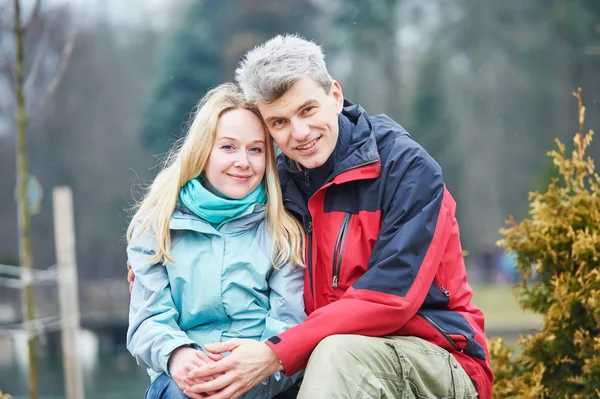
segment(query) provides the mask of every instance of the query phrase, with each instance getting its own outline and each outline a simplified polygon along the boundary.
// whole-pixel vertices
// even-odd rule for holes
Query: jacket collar
[[[169,223],[169,228],[173,230],[190,230],[208,234],[233,233],[246,231],[253,227],[262,221],[265,217],[266,206],[261,204],[255,205],[253,211],[248,214],[231,220],[215,227],[209,223],[188,210],[185,206],[178,204],[175,209]]]

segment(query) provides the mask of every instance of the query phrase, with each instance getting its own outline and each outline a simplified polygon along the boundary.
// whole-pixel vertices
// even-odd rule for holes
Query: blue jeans
[[[145,399],[189,399],[189,397],[183,393],[183,392],[172,378],[165,374],[162,374],[152,382],[150,386],[147,390],[145,395]]]
[[[298,373],[289,378],[278,372],[277,372],[242,396],[238,399],[270,399],[275,397],[289,399],[295,398],[299,388],[294,384],[301,379],[303,372]],[[172,378],[165,374],[162,374],[152,382],[150,386],[146,392],[145,399],[190,399],[183,392]]]

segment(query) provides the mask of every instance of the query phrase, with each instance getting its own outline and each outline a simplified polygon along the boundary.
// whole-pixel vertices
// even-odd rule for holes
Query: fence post
[[[66,399],[84,399],[83,377],[80,358],[79,338],[80,322],[76,255],[73,206],[72,193],[69,187],[54,187],[53,194],[53,205],[55,240],[61,322],[62,348]]]

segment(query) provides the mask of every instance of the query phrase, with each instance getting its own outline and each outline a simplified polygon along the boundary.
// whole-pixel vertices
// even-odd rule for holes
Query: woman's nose
[[[240,156],[238,156],[233,166],[244,169],[249,167],[249,162],[247,154],[244,152],[242,152]]]

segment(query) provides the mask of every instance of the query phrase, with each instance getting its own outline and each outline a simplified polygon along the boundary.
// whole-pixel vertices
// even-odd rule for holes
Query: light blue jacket
[[[266,228],[264,205],[256,205],[251,213],[215,227],[192,213],[183,206],[177,207],[170,221],[172,264],[149,263],[148,258],[154,254],[154,239],[148,235],[137,238],[126,251],[136,277],[132,290],[127,337],[127,347],[141,365],[148,367],[152,380],[162,373],[169,374],[168,363],[171,352],[180,346],[189,345],[200,348],[209,343],[221,342],[234,338],[248,338],[263,341],[303,321],[305,317],[303,297],[303,270],[290,264],[274,269],[271,262],[272,242]],[[277,381],[284,378],[282,374],[276,376]]]

